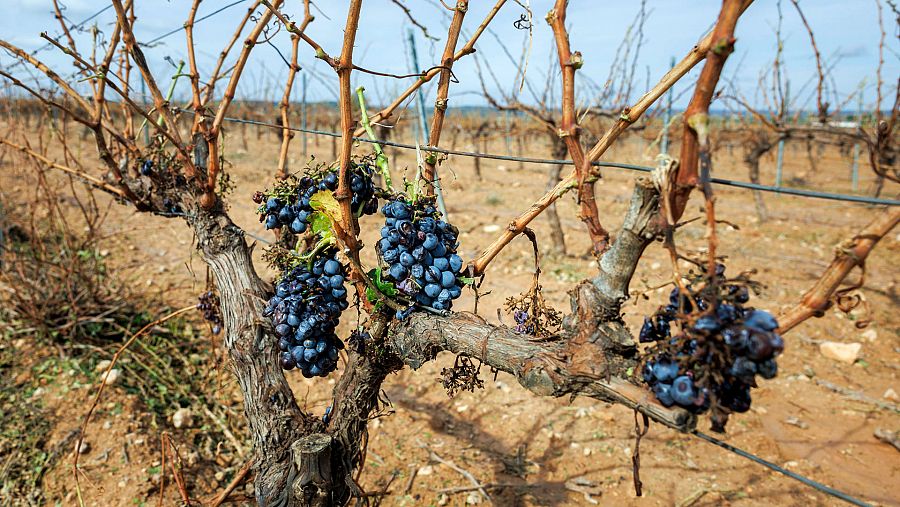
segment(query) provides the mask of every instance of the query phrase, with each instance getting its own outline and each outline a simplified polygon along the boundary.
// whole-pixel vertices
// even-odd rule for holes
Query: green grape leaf
[[[310,227],[313,234],[319,235],[323,235],[330,232],[331,222],[325,214],[321,212],[315,212],[310,215],[309,220]]]
[[[457,278],[465,285],[474,285],[476,280],[474,277],[470,277],[458,276]]]
[[[378,292],[389,297],[395,296],[397,294],[397,290],[392,282],[382,280],[381,275],[381,268],[374,268],[367,273],[369,278],[377,288],[377,291],[370,287],[367,287],[366,292],[367,298],[371,303],[380,299]]]
[[[342,214],[340,206],[331,191],[323,190],[315,193],[310,199],[310,206],[314,209],[325,214],[330,219],[332,223],[342,223]]]

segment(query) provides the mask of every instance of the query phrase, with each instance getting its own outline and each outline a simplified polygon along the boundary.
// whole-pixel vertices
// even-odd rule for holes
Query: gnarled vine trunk
[[[248,429],[255,453],[260,459],[254,459],[255,477],[255,491],[258,503],[263,506],[290,505],[290,484],[295,474],[291,454],[291,444],[303,435],[315,430],[317,421],[306,416],[299,408],[284,375],[279,366],[276,342],[260,317],[271,289],[255,272],[249,248],[240,230],[221,209],[207,213],[200,211],[197,217],[189,221],[196,235],[199,250],[214,276],[219,295],[225,327],[225,344],[243,396]]]

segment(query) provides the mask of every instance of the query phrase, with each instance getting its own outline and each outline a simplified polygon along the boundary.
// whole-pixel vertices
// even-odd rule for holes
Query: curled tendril
[[[528,17],[524,14],[520,14],[519,19],[514,22],[513,25],[516,29],[521,30],[527,30],[531,29],[532,25]]]

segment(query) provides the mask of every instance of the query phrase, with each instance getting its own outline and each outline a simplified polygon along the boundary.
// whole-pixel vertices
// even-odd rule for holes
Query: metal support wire
[[[771,186],[721,178],[710,178],[712,183],[719,185],[811,198],[868,204],[877,205],[900,206],[900,200],[815,191],[811,190]],[[555,165],[573,165],[572,160],[560,159],[547,159],[454,150],[429,146],[426,151],[444,154],[516,162]],[[654,168],[640,165],[614,162],[595,161],[591,164],[596,167],[605,167],[650,173]],[[411,150],[415,150],[417,146],[387,140],[371,139],[359,137],[354,137],[354,141],[369,143],[377,143],[382,145]],[[241,123],[281,130],[286,127],[264,122],[230,117],[225,117],[224,121],[235,123]],[[341,137],[340,133],[320,130],[291,127],[288,130],[332,137]],[[174,110],[185,113],[196,114],[194,111],[180,108],[173,108]]]
[[[199,18],[194,21],[195,24],[218,14],[230,8],[247,1],[248,0],[237,0],[226,5],[210,13]],[[168,37],[184,30],[184,27],[182,26],[159,36],[147,42],[138,44],[142,46],[148,46],[160,41]]]
[[[751,453],[735,447],[712,436],[696,430],[691,433],[699,438],[740,456],[800,482],[821,492],[857,506],[864,507],[871,507],[871,505],[855,498],[847,494],[791,471],[785,469],[773,463],[758,457]]]

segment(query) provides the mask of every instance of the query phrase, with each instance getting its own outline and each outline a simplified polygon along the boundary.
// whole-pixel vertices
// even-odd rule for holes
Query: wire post
[[[146,99],[147,95],[146,88],[146,83],[142,75],[140,76],[141,82],[142,105],[146,107]],[[149,129],[144,129],[144,139],[145,145],[149,145],[150,143]]]
[[[505,114],[505,138],[506,152],[511,153],[510,125],[510,111],[506,109]]]
[[[859,178],[858,167],[860,152],[860,145],[858,142],[854,144],[852,165],[851,172],[851,187],[852,191],[858,191],[859,183]],[[862,110],[863,106],[862,85],[859,90],[857,116],[857,128],[862,128]]]
[[[783,164],[785,141],[783,137],[779,139],[777,150],[776,174],[775,185],[777,187],[782,187],[783,168]]]
[[[307,74],[305,71],[301,77],[302,81],[301,104],[301,128],[304,130],[301,135],[304,159],[309,159],[307,148],[307,134],[305,130],[307,130]]]
[[[660,153],[664,155],[668,153],[669,141],[669,136],[668,132],[671,119],[673,96],[673,90],[671,86],[667,92],[666,107],[663,120],[663,131],[660,146]],[[674,56],[673,56],[670,63],[670,69],[675,67],[676,60]]]
[[[430,135],[429,129],[427,123],[424,99],[424,95],[421,86],[417,91],[417,104],[419,119],[419,132],[422,145],[427,145]],[[434,181],[429,182],[434,188],[437,199],[437,205],[445,220],[449,219],[444,201],[437,164],[435,165],[434,172]],[[414,32],[412,28],[408,28],[408,39],[409,43],[411,64],[412,66],[411,73],[419,73],[420,69],[418,61]]]

